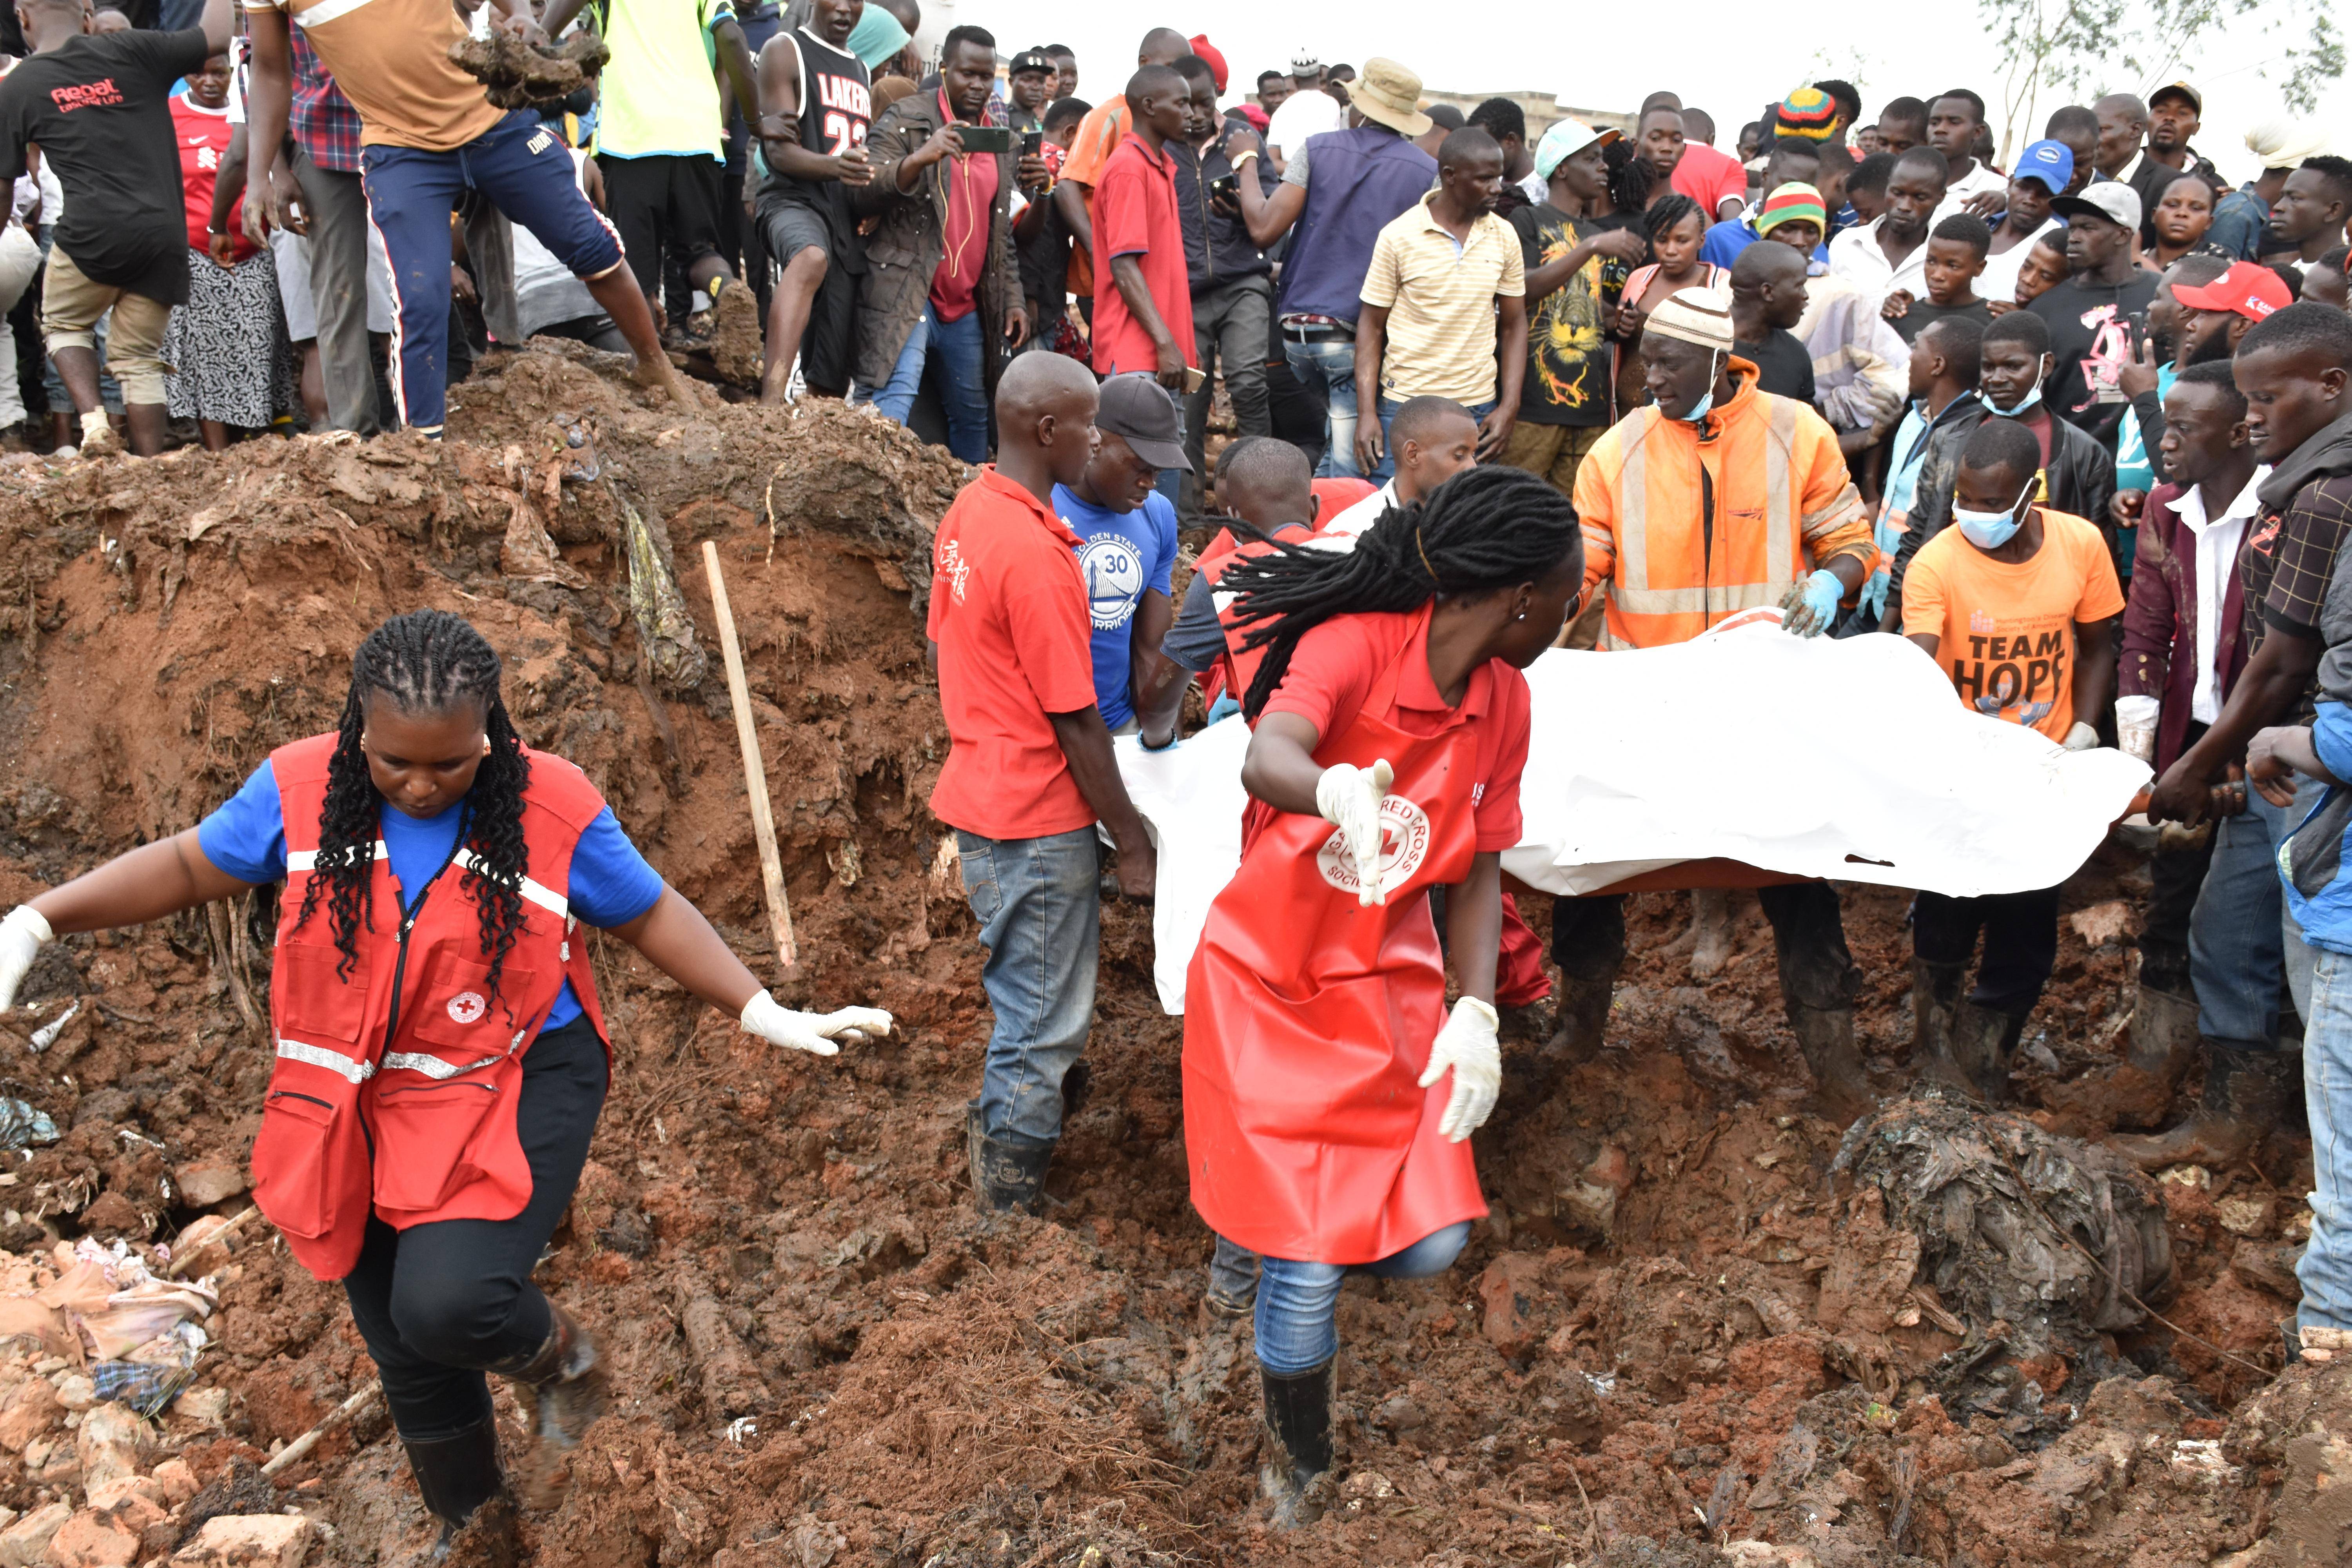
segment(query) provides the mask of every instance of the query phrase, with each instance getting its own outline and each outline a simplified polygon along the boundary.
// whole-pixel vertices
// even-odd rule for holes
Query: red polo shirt
[[[1079,541],[1048,506],[988,464],[960,493],[937,529],[927,635],[939,645],[939,689],[951,745],[929,801],[934,815],[950,826],[992,839],[1022,839],[1073,831],[1097,821],[1072,777],[1048,714],[1079,711],[1096,706],[1088,599],[1076,552]]]
[[[1110,262],[1120,256],[1137,256],[1149,293],[1189,367],[1196,363],[1189,279],[1177,204],[1172,161],[1130,131],[1104,165],[1092,195],[1090,207],[1095,240],[1096,309],[1093,325],[1094,367],[1099,374],[1157,371],[1158,362],[1151,338],[1132,317],[1112,275]]]

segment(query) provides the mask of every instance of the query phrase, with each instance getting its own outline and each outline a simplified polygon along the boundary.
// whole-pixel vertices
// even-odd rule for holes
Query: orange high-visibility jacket
[[[1853,554],[1868,569],[1875,555],[1868,517],[1851,479],[1833,430],[1809,405],[1757,390],[1755,365],[1734,355],[1735,395],[1697,426],[1664,417],[1654,405],[1637,409],[1606,432],[1580,464],[1573,489],[1585,544],[1585,585],[1608,584],[1603,648],[1651,647],[1685,641],[1742,609],[1777,604],[1790,586],[1837,554]]]

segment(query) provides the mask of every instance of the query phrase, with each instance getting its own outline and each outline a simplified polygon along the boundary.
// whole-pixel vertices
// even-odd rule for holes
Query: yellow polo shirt
[[[1381,379],[1382,398],[1399,402],[1423,395],[1444,396],[1471,406],[1494,401],[1498,388],[1496,297],[1525,297],[1523,252],[1511,225],[1492,214],[1480,215],[1461,246],[1434,218],[1426,197],[1381,230],[1360,296],[1365,304],[1388,309]]]

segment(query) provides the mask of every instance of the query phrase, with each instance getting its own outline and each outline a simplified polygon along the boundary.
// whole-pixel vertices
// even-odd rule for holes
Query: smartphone
[[[1212,178],[1208,184],[1208,189],[1212,197],[1230,202],[1238,203],[1238,177],[1231,173]]]
[[[1019,151],[1024,158],[1041,156],[1044,134],[1041,130],[1033,130],[1023,133]]]
[[[2134,359],[2137,360],[2147,349],[2148,341],[2148,330],[2146,311],[2131,312],[2126,318],[2129,331],[2129,342]]]
[[[968,153],[1008,153],[1013,150],[1013,132],[1010,127],[966,125],[958,126],[963,151]]]

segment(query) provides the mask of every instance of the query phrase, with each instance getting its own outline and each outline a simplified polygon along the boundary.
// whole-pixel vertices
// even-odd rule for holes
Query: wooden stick
[[[783,974],[788,978],[797,971],[796,945],[772,817],[771,803],[751,707],[742,659],[715,542],[705,540],[702,550],[744,767],[752,823],[772,932]]]
[[[248,1221],[259,1214],[257,1206],[248,1205],[221,1227],[205,1237],[192,1249],[176,1254],[165,1275],[166,1279],[177,1279],[184,1273],[189,1264],[216,1245],[223,1243]]]
[[[266,1479],[274,1477],[300,1460],[334,1427],[348,1421],[382,1393],[382,1384],[378,1381],[371,1383],[346,1399],[309,1431],[289,1444],[263,1466],[259,1474]]]

